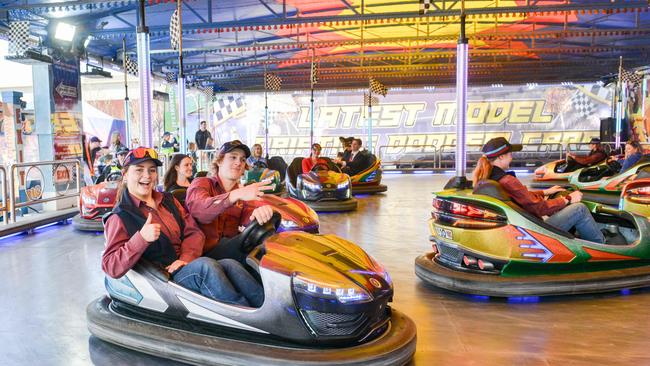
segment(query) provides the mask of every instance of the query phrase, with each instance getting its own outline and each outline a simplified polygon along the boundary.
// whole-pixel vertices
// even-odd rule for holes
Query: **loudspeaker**
[[[615,118],[601,118],[600,123],[600,138],[602,142],[610,142],[615,140],[615,133],[616,123]]]

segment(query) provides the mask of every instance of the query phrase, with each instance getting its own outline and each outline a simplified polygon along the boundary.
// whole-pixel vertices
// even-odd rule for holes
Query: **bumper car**
[[[650,178],[650,156],[644,156],[632,167],[623,172],[620,172],[621,166],[619,162],[614,161],[582,169],[573,173],[569,178],[569,184],[583,192],[584,199],[600,203],[617,206],[623,187],[628,183],[638,179],[646,178]]]
[[[116,199],[118,184],[122,177],[121,172],[114,172],[109,175],[104,182],[90,186],[83,187],[80,194],[79,203],[80,213],[72,218],[72,224],[75,229],[82,231],[103,231],[102,216],[106,213],[112,210]]]
[[[357,200],[352,196],[350,178],[347,174],[342,173],[339,167],[327,158],[322,158],[327,161],[327,165],[323,164],[318,164],[313,167],[312,171],[306,174],[302,174],[302,158],[296,157],[292,162],[287,169],[287,178],[285,181],[289,196],[304,202],[310,207],[318,212],[347,211],[355,210],[358,204]]]
[[[612,291],[627,288],[650,286],[650,222],[643,216],[591,202],[584,201],[606,238],[606,244],[585,241],[547,224],[542,220],[530,214],[511,200],[497,182],[485,182],[474,190],[448,190],[437,193],[433,202],[432,217],[429,222],[432,251],[417,257],[415,273],[426,283],[449,290],[470,294],[505,297],[561,295]]]
[[[269,169],[268,165],[262,162],[256,162],[254,166],[249,170],[245,171],[243,178],[245,185],[252,183],[259,182],[265,180],[271,180],[273,189],[266,192],[268,193],[275,194],[280,194],[282,191],[281,177],[280,172],[272,169]]]
[[[641,178],[633,181],[625,185],[622,191],[619,203],[619,208],[626,211],[635,213],[642,216],[650,217],[650,178]]]
[[[543,189],[558,185],[563,186],[568,184],[568,180],[572,173],[577,170],[581,170],[584,166],[577,164],[570,164],[565,160],[558,160],[546,164],[536,169],[534,173],[533,181],[530,185],[530,187]]]
[[[389,306],[393,295],[391,280],[384,268],[358,246],[333,235],[316,235],[300,232],[274,233],[280,218],[276,213],[272,220],[264,225],[252,223],[236,238],[251,271],[257,274],[264,288],[265,302],[257,309],[218,302],[179,286],[169,280],[163,271],[142,260],[120,280],[107,278],[105,283],[108,295],[91,302],[87,308],[88,327],[92,335],[107,342],[146,353],[193,364],[263,365],[314,365],[321,364],[354,365],[402,365],[408,363],[415,350],[416,334],[414,322]]]
[[[360,172],[350,177],[352,186],[352,194],[366,194],[379,193],[387,191],[386,185],[381,184],[382,172],[380,161],[372,154],[370,154],[368,160],[369,165]]]

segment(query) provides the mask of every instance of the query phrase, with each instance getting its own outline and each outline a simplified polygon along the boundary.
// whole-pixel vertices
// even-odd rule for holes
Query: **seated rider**
[[[572,153],[567,153],[567,167],[566,171],[570,171],[582,166],[582,167],[589,166],[599,163],[607,158],[607,155],[604,151],[602,147],[601,142],[599,138],[592,138],[589,143],[590,151],[587,156],[577,156]]]
[[[625,151],[624,160],[619,160],[618,156],[613,156],[608,159],[608,162],[613,161],[617,161],[621,164],[621,168],[618,172],[623,172],[634,166],[643,156],[642,152],[642,148],[639,142],[631,140],[626,143],[625,147]]]
[[[140,147],[129,152],[124,161],[123,180],[119,189],[116,205],[108,217],[104,218],[106,248],[102,256],[102,269],[109,277],[120,278],[136,265],[139,260],[143,258],[164,269],[175,283],[205,296],[220,301],[239,305],[258,307],[262,305],[264,296],[263,288],[240,263],[232,259],[218,260],[202,257],[205,237],[193,219],[171,194],[157,192],[154,188],[158,180],[157,167],[162,166],[154,149]]]
[[[327,166],[328,166],[327,160],[320,158],[320,154],[322,149],[320,144],[314,143],[311,147],[311,151],[310,156],[302,160],[302,171],[304,175],[310,172],[314,166],[321,164]]]
[[[268,165],[267,161],[268,160],[263,157],[262,158],[263,150],[261,144],[254,144],[253,147],[252,151],[252,155],[247,159],[247,165],[248,163],[250,169],[254,167],[256,163],[260,163],[266,165]]]
[[[540,218],[548,216],[545,222],[566,232],[575,226],[582,239],[599,243],[604,243],[604,237],[588,209],[584,204],[580,203],[582,196],[581,192],[575,191],[564,197],[559,197],[545,200],[545,196],[565,190],[558,185],[542,191],[529,191],[516,177],[513,172],[507,172],[510,166],[513,151],[521,151],[522,145],[511,145],[504,137],[498,137],[490,140],[481,148],[484,155],[480,158],[474,171],[473,181],[475,188],[482,181],[487,179],[498,181],[503,188],[514,201],[530,213]]]
[[[112,174],[121,172],[123,165],[124,160],[129,151],[125,146],[121,145],[116,148],[116,158],[112,158],[110,164],[106,165],[103,170],[100,176],[98,176],[95,182],[96,184],[100,183],[104,181]]]
[[[368,167],[369,163],[369,155],[365,152],[360,150],[362,145],[362,139],[354,138],[351,144],[351,148],[350,153],[347,158],[342,159],[341,163],[343,172],[351,176],[355,175],[361,172]]]
[[[264,205],[257,208],[248,201],[257,200],[264,195],[264,191],[272,189],[270,180],[242,186],[240,180],[246,168],[246,160],[250,155],[250,150],[246,145],[234,141],[223,143],[212,164],[212,175],[208,177],[194,178],[187,192],[185,204],[189,212],[198,223],[206,238],[204,250],[204,255],[215,259],[228,258],[234,258],[243,262],[247,253],[242,253],[237,246],[237,242],[229,240],[239,234],[241,226],[247,225],[251,220],[255,219],[261,224],[266,223],[273,215],[272,206]]]

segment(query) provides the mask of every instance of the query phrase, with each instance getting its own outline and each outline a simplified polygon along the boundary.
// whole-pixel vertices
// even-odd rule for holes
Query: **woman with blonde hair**
[[[474,187],[478,187],[482,181],[489,179],[499,182],[501,186],[510,196],[514,201],[530,213],[540,218],[548,216],[545,222],[566,232],[575,226],[582,239],[599,243],[604,243],[604,235],[598,228],[593,217],[586,206],[580,202],[582,198],[582,192],[575,191],[564,197],[559,197],[545,200],[545,196],[565,190],[558,185],[542,191],[529,191],[516,177],[514,173],[508,171],[513,158],[511,152],[522,151],[522,145],[516,144],[510,144],[504,137],[498,137],[490,140],[482,148],[483,155],[479,160],[473,175]]]

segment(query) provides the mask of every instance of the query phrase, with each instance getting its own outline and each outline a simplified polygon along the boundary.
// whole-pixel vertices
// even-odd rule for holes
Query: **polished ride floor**
[[[429,249],[427,221],[430,216],[431,192],[440,189],[451,176],[416,175],[386,175],[384,180],[389,189],[386,194],[359,197],[359,208],[356,212],[321,214],[321,232],[337,234],[359,244],[387,267],[394,281],[396,290],[393,305],[415,320],[418,328],[417,349],[413,365],[611,365],[650,364],[650,355],[647,351],[650,337],[650,290],[635,290],[588,296],[506,300],[459,295],[425,286],[414,274],[414,258]],[[79,233],[67,225],[40,229],[34,234],[0,239],[0,266],[2,273],[0,284],[0,365],[179,365],[172,362],[116,347],[90,337],[86,327],[85,308],[90,301],[104,293],[100,260],[104,236],[96,233]]]

